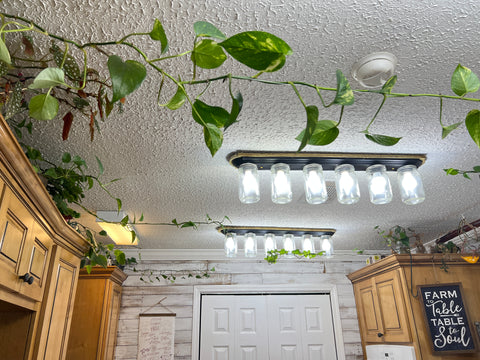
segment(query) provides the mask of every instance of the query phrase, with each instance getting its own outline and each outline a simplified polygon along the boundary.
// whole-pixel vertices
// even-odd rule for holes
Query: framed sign
[[[425,285],[418,286],[421,294],[422,305],[434,352],[448,353],[449,352],[472,352],[476,351],[476,347],[467,315],[467,311],[464,304],[462,294],[462,288],[460,283],[447,284]]]
[[[175,314],[140,314],[139,323],[137,358],[144,360],[174,360],[174,344],[175,322]]]

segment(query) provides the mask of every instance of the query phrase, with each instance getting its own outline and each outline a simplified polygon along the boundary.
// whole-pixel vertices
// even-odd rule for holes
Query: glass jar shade
[[[371,203],[376,204],[386,204],[391,202],[393,197],[392,193],[391,184],[384,165],[377,164],[379,165],[373,165],[367,168],[366,172],[368,180],[368,186],[370,198]]]
[[[304,183],[306,199],[307,203],[312,204],[320,204],[326,202],[328,198],[322,166],[318,164],[308,164],[303,167]]]
[[[276,249],[276,242],[275,235],[270,233],[268,233],[264,235],[264,245],[265,255],[268,255],[268,251],[271,251]]]
[[[253,233],[247,233],[246,235],[245,233],[244,245],[245,257],[256,257],[257,253],[257,242],[256,235]]]
[[[333,256],[333,243],[331,239],[331,236],[325,235],[320,238],[321,244],[321,250],[325,252],[324,255],[325,257],[329,258]]]
[[[313,239],[312,235],[308,234],[304,234],[302,238],[302,251],[307,252],[315,253],[314,239]]]
[[[425,200],[425,194],[422,180],[420,175],[415,165],[407,165],[400,167],[397,171],[398,182],[402,200],[405,204],[412,205],[419,204]]]
[[[271,197],[273,202],[277,204],[286,204],[292,201],[292,194],[290,176],[290,170],[289,165],[281,163],[276,163],[271,168]]]
[[[360,192],[357,177],[354,170],[354,166],[347,164],[336,166],[335,171],[335,178],[337,198],[338,202],[342,204],[354,204],[358,202],[360,198]]]
[[[285,256],[287,257],[293,257],[292,251],[296,249],[294,236],[291,234],[286,234],[284,235],[283,236],[283,249],[287,251],[288,253],[289,254]]]
[[[245,163],[240,165],[238,170],[239,174],[239,198],[242,203],[246,204],[250,204],[258,202],[260,198],[258,175],[257,165],[250,163]]]
[[[224,249],[226,257],[235,257],[237,253],[237,241],[236,234],[234,233],[227,233],[225,236],[224,245]]]

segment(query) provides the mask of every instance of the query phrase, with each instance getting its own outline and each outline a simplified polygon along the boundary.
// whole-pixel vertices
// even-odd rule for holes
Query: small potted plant
[[[415,238],[418,242],[419,237],[414,230],[400,226],[401,225],[396,225],[387,230],[382,230],[378,225],[374,228],[379,235],[383,238],[385,242],[390,248],[393,253],[410,253],[410,239]]]

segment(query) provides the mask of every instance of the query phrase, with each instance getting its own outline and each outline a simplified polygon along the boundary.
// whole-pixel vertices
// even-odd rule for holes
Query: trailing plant
[[[341,70],[336,70],[336,87],[322,86],[301,81],[285,80],[263,80],[261,74],[275,72],[283,67],[292,50],[287,43],[275,35],[260,31],[246,31],[228,37],[212,24],[202,21],[193,24],[194,39],[192,48],[179,53],[167,55],[169,44],[166,32],[160,20],[156,19],[148,31],[128,34],[117,40],[82,43],[50,33],[36,23],[16,15],[3,13],[0,31],[0,74],[3,80],[3,98],[5,117],[11,117],[28,110],[28,117],[40,120],[49,120],[59,116],[63,117],[64,125],[62,135],[64,139],[68,138],[69,130],[75,117],[84,116],[89,121],[90,135],[92,139],[100,121],[104,121],[116,106],[120,109],[125,97],[137,90],[147,75],[147,67],[159,76],[157,99],[168,97],[168,101],[162,102],[158,100],[158,105],[174,111],[187,104],[191,107],[192,119],[202,127],[205,143],[213,156],[222,145],[224,132],[237,121],[243,105],[243,97],[235,88],[234,81],[256,82],[272,86],[290,86],[304,109],[306,122],[305,128],[296,138],[300,143],[298,150],[302,150],[306,145],[326,145],[335,141],[339,135],[345,106],[354,105],[355,93],[369,94],[380,98],[381,102],[372,119],[362,131],[366,139],[383,146],[394,146],[402,137],[376,133],[371,128],[386,101],[395,98],[408,98],[429,97],[438,98],[440,106],[439,117],[442,139],[459,128],[462,123],[446,124],[442,121],[443,99],[464,101],[478,103],[480,99],[466,96],[479,90],[480,84],[478,77],[468,68],[459,64],[453,72],[450,85],[453,95],[427,93],[413,94],[392,92],[398,77],[393,76],[379,90],[353,89]],[[227,60],[227,54],[255,72],[250,76],[239,76],[231,74],[200,78],[198,69],[208,70],[220,67]],[[224,85],[231,99],[231,109],[225,109],[205,99],[205,90],[214,84]],[[193,77],[169,73],[162,65],[164,61],[190,57]],[[318,103],[325,108],[335,105],[340,109],[338,119],[321,119],[318,105],[305,103],[302,91],[313,91],[318,97]],[[474,108],[466,115],[464,123],[472,140],[480,147],[480,110]],[[125,61],[118,55],[108,55],[105,49],[113,49],[126,46],[138,55],[138,59]],[[146,38],[158,44],[158,54],[149,55],[133,41],[138,38]],[[53,42],[49,49],[38,54],[32,33],[50,38]],[[105,56],[105,62],[97,67],[89,61],[91,50]],[[164,89],[166,84],[171,84],[176,90],[174,94],[166,95]],[[325,102],[325,93],[335,93],[334,99],[330,102]],[[451,171],[446,170],[449,175],[466,173],[461,170]],[[108,76],[101,75],[105,64],[108,69]],[[82,57],[81,66],[75,59]],[[198,85],[204,86],[199,92]]]
[[[399,225],[396,225],[387,230],[382,230],[377,224],[374,228],[377,232],[384,240],[387,246],[391,248],[392,253],[397,253],[397,249],[402,253],[410,253],[410,240],[412,237],[419,238],[419,236],[413,229],[409,228],[405,228]]]
[[[210,278],[210,273],[216,271],[215,267],[210,268],[205,271],[194,271],[190,272],[173,270],[169,270],[163,271],[159,274],[157,274],[152,270],[146,270],[140,271],[141,277],[140,275],[140,280],[144,282],[152,283],[156,281],[161,282],[163,279],[170,283],[175,283],[179,279],[199,279]],[[134,266],[133,271],[135,272],[139,272]]]
[[[276,249],[268,251],[267,255],[264,259],[270,264],[275,264],[281,256],[293,256],[298,259],[304,258],[311,259],[325,254],[325,251],[321,251],[317,253],[309,251],[301,251],[297,249],[290,251],[286,250],[282,248],[283,249]]]

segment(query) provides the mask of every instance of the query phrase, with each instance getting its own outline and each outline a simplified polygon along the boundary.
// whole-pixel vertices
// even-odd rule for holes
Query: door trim
[[[194,286],[192,324],[192,360],[199,360],[200,315],[201,313],[201,295],[218,294],[222,295],[235,294],[243,295],[246,294],[264,295],[271,294],[316,294],[329,294],[331,303],[332,317],[334,326],[335,344],[338,360],[345,360],[345,356],[343,335],[340,314],[337,289],[335,285],[323,284],[271,285],[266,284],[264,285],[206,285]]]

